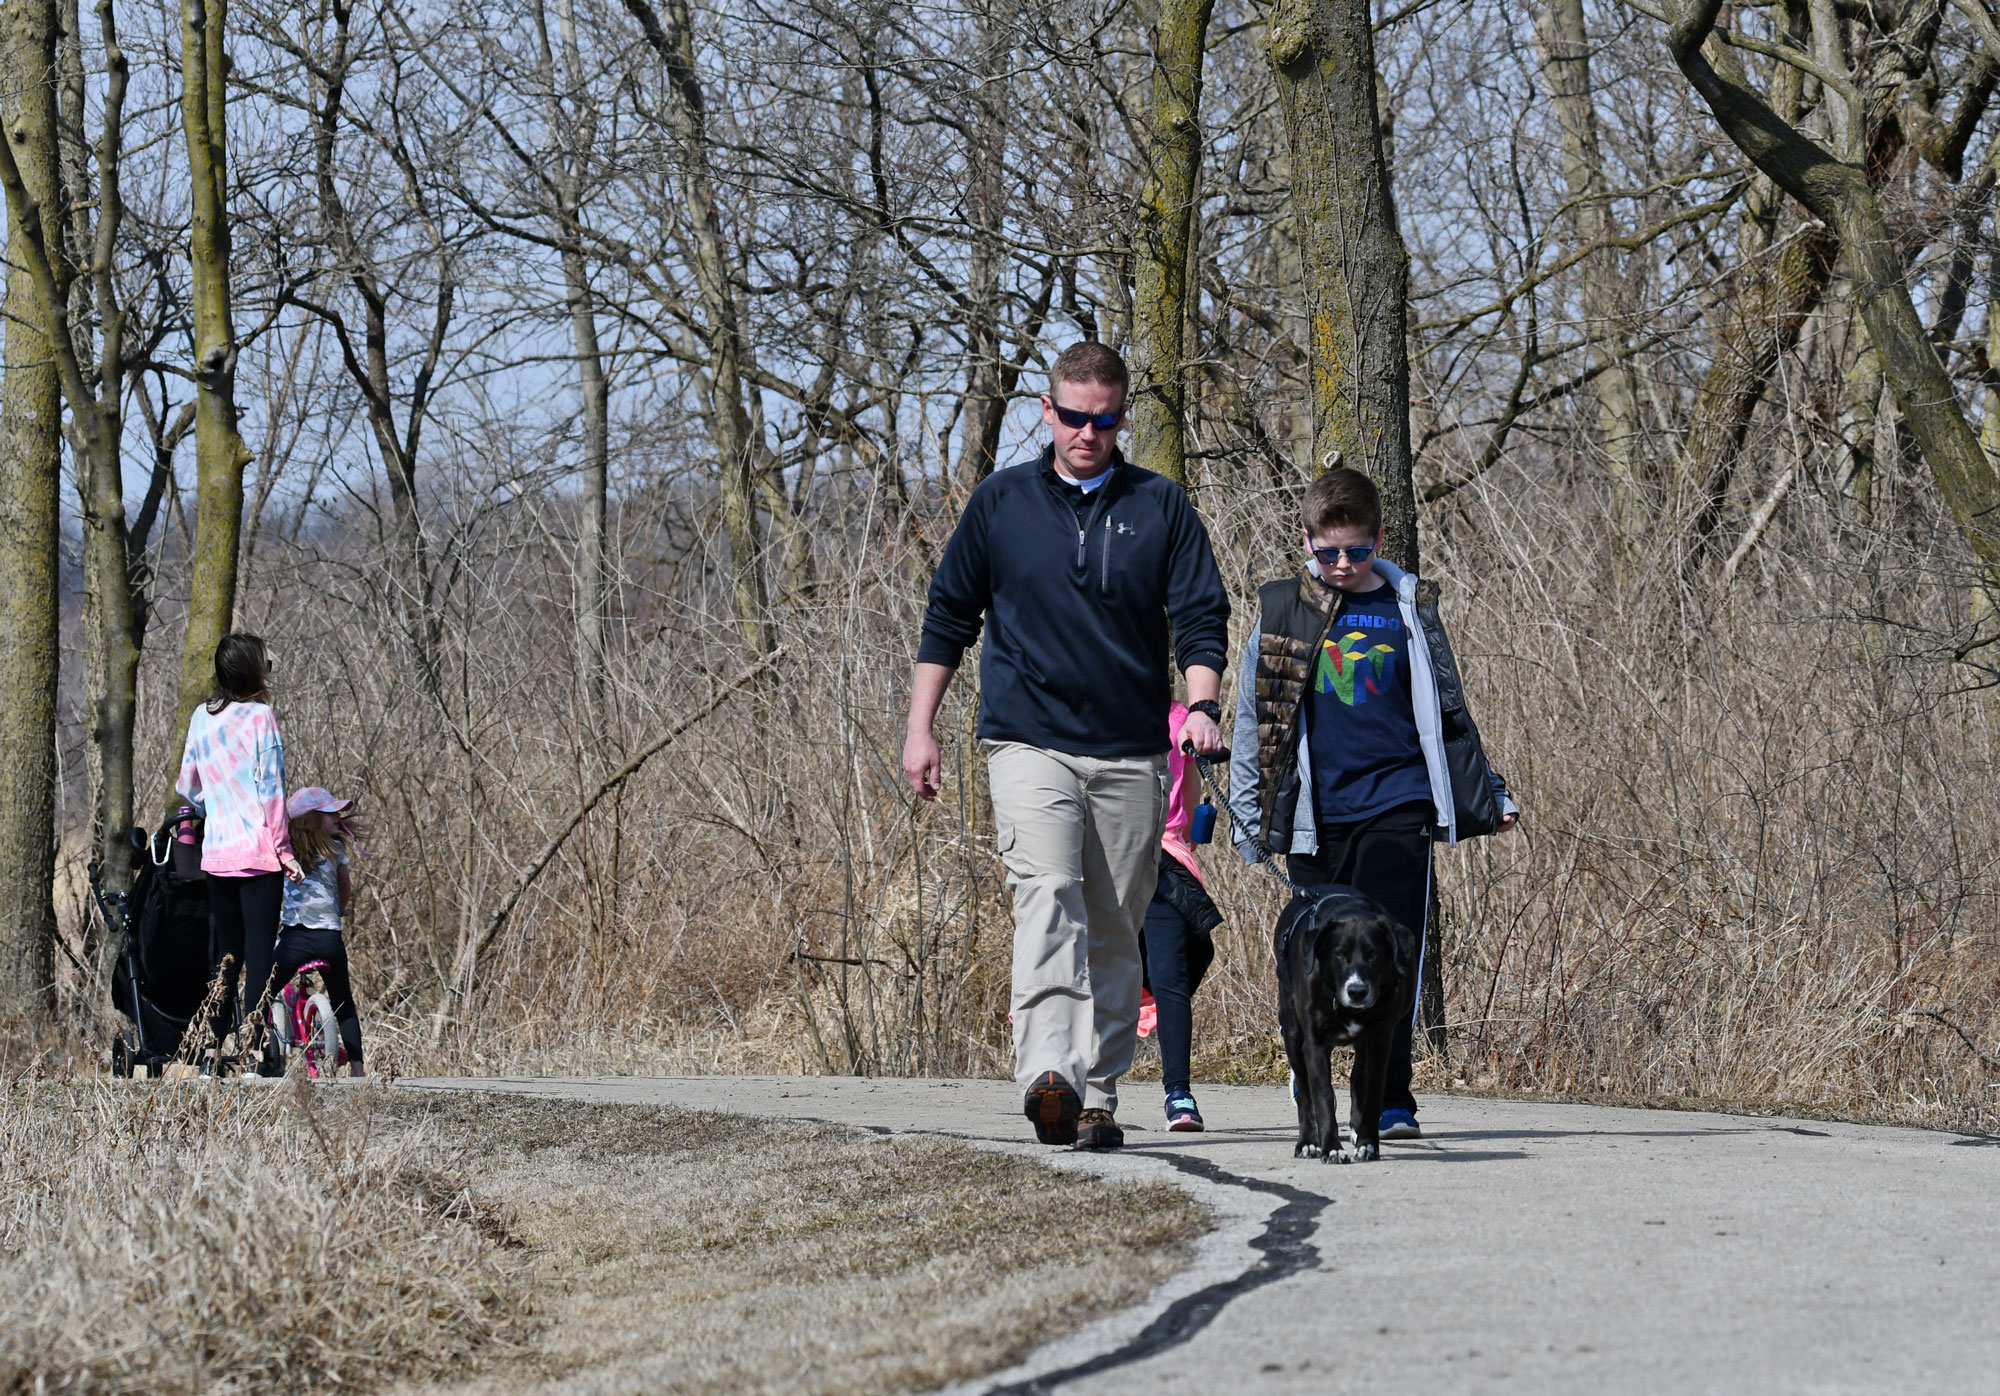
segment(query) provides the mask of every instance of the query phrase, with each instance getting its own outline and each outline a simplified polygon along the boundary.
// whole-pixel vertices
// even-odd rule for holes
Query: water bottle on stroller
[[[201,853],[203,833],[203,812],[189,803],[180,804],[168,822],[171,862],[174,875],[184,880],[204,877],[201,866]]]

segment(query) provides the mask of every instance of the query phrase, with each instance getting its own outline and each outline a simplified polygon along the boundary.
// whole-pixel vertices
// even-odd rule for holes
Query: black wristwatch
[[[1188,711],[1192,713],[1200,713],[1207,716],[1219,726],[1222,718],[1222,713],[1219,703],[1213,700],[1201,700],[1187,705]]]

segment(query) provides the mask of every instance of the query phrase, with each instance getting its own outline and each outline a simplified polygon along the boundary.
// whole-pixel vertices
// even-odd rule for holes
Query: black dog
[[[1379,1159],[1379,1123],[1392,1042],[1398,1022],[1411,1014],[1416,990],[1417,936],[1371,899],[1349,887],[1334,886],[1312,896],[1296,895],[1279,919],[1274,939],[1281,1029],[1295,1083],[1300,1129],[1294,1157],[1319,1156],[1324,1163]],[[1332,1047],[1351,1045],[1356,1049],[1350,1081],[1351,1126],[1355,1145],[1352,1158],[1340,1148],[1330,1054]]]

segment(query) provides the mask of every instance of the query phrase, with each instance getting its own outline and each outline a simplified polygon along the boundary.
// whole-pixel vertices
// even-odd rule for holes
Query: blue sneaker
[[[1205,1130],[1205,1125],[1191,1093],[1184,1091],[1167,1096],[1165,1103],[1167,1127],[1170,1132],[1201,1132]]]
[[[1382,1112],[1379,1122],[1379,1138],[1383,1140],[1401,1140],[1422,1138],[1422,1132],[1413,1111],[1402,1109],[1387,1109]]]

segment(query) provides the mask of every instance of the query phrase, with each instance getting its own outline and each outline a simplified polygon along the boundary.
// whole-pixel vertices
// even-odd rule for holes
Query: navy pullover
[[[1225,669],[1230,608],[1203,524],[1180,485],[1114,457],[1108,482],[1087,496],[1066,485],[1054,471],[1052,447],[1037,460],[997,471],[976,488],[942,557],[930,589],[917,660],[956,669],[987,618],[977,733],[984,740],[1020,742],[1076,755],[1106,758],[1156,755],[1169,750],[1169,620],[1179,663]]]

